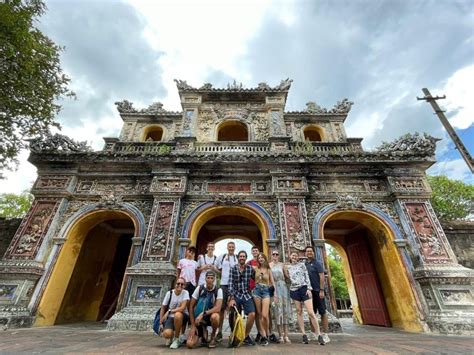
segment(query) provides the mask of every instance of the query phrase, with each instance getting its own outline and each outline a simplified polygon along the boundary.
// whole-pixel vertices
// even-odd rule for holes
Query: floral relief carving
[[[462,304],[471,305],[473,304],[474,300],[472,293],[468,290],[439,290],[442,299],[444,303]]]
[[[39,177],[35,184],[34,183],[33,189],[60,190],[63,190],[67,188],[71,178],[70,176],[55,176],[45,175],[47,176],[43,176]]]
[[[107,179],[105,182],[104,179],[86,179],[79,181],[76,188],[76,192],[82,194],[106,194],[112,192],[116,194],[143,194],[147,193],[150,185],[150,180],[138,180],[134,181]]]
[[[307,245],[305,228],[304,227],[304,221],[301,209],[301,203],[296,203],[284,202],[282,206],[284,218],[286,238],[284,238],[284,242],[289,256],[292,251],[302,252]]]
[[[7,251],[6,256],[13,258],[30,258],[35,256],[38,249],[44,236],[47,232],[52,219],[59,205],[59,201],[43,201],[39,200],[34,202],[34,203],[27,215],[23,220],[13,239],[14,240]]]
[[[155,201],[153,207],[148,229],[145,246],[146,254],[143,258],[145,260],[152,260],[157,258],[161,259],[168,256],[171,242],[172,243],[172,228],[175,212],[175,202],[171,201]]]
[[[405,206],[410,221],[412,226],[424,259],[429,262],[440,263],[447,262],[449,257],[443,244],[439,236],[423,203],[406,203]]]

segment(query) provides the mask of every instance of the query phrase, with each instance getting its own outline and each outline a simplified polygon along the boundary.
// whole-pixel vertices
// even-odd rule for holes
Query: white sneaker
[[[310,339],[316,341],[318,340],[318,336],[313,332],[310,332]]]
[[[169,347],[171,344],[173,340],[173,338],[166,338],[165,345],[165,346]]]
[[[179,348],[179,338],[175,338],[171,345],[170,344],[170,349],[175,349]]]
[[[181,334],[179,337],[179,344],[182,345],[185,343],[186,343],[187,339],[186,335],[185,334]]]
[[[329,336],[325,333],[322,334],[323,338],[323,339],[326,344],[330,342],[330,340]]]

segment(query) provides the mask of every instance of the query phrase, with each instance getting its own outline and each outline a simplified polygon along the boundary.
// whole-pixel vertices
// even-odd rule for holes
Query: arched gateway
[[[60,323],[107,320],[107,330],[149,330],[155,313],[176,277],[176,265],[186,247],[194,243],[202,253],[208,241],[226,238],[241,238],[259,246],[266,254],[276,248],[285,262],[291,252],[296,251],[303,257],[305,247],[312,243],[318,250],[318,257],[325,262],[324,243],[332,244],[342,256],[356,319],[361,323],[395,327],[412,331],[431,331],[468,334],[473,331],[474,303],[472,292],[474,272],[459,265],[430,203],[430,189],[424,173],[435,161],[436,139],[427,135],[409,134],[368,152],[363,149],[360,138],[347,137],[344,124],[353,103],[344,98],[328,110],[311,101],[299,111],[285,111],[292,80],[287,79],[274,86],[263,83],[252,89],[233,82],[226,88],[214,88],[209,82],[197,88],[182,80],[175,80],[182,108],[180,112],[165,110],[160,102],[138,110],[127,100],[116,103],[123,125],[118,137],[105,137],[103,149],[94,151],[87,145],[58,134],[31,141],[29,161],[37,168],[38,177],[31,191],[35,199],[0,261],[0,324],[9,327],[52,325]]]
[[[247,202],[235,204],[222,205],[222,203],[208,202],[197,207],[190,213],[183,226],[183,248],[180,252],[180,256],[184,255],[184,245],[189,244],[196,246],[199,252],[204,253],[207,242],[212,241],[217,241],[226,237],[235,237],[246,240],[257,246],[268,255],[269,251],[275,246],[276,241],[275,228],[269,214],[258,204],[254,202]]]

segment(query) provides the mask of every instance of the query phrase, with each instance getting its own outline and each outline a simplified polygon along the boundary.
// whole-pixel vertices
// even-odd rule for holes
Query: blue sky
[[[443,140],[438,143],[437,155],[438,163],[428,171],[473,183],[474,179],[428,104],[415,99],[422,95],[421,88],[428,87],[434,96],[446,94],[447,99],[439,102],[470,151],[474,153],[474,1],[435,0],[404,0],[376,1],[369,0],[293,1],[114,1],[110,0],[80,1],[46,1],[48,9],[37,26],[57,43],[65,47],[61,65],[72,80],[71,87],[77,94],[77,100],[65,100],[59,118],[64,133],[78,140],[86,140],[96,149],[102,149],[104,136],[117,136],[122,123],[114,105],[115,101],[126,99],[133,101],[136,107],[145,107],[155,101],[161,101],[168,110],[181,110],[173,78],[183,79],[195,87],[211,81],[217,88],[235,80],[250,88],[265,80],[272,86],[288,77],[294,80],[288,99],[287,110],[300,110],[311,100],[324,107],[331,107],[338,101],[346,97],[355,103],[346,122],[348,136],[364,138],[363,146],[369,149],[409,132],[426,132]],[[22,162],[17,172],[6,174],[7,179],[0,182],[0,192],[17,192],[30,187],[36,176],[35,168],[26,161],[28,153],[24,152],[21,157]]]

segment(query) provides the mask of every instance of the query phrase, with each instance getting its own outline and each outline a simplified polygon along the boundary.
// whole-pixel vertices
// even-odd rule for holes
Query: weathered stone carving
[[[144,249],[145,251],[144,255],[141,259],[145,260],[162,260],[169,256],[173,236],[172,234],[175,209],[175,202],[171,201],[155,201],[152,212],[149,225]]]
[[[400,178],[388,177],[388,181],[395,191],[406,192],[423,192],[428,191],[428,189],[421,178]]]
[[[288,79],[281,80],[280,84],[275,87],[274,89],[279,90],[286,91],[287,89],[288,91],[291,86],[291,84],[293,81],[292,79],[286,78]]]
[[[106,209],[113,209],[121,206],[123,202],[123,196],[115,193],[116,192],[109,192],[102,195],[101,196],[98,204],[97,205],[98,207]]]
[[[361,198],[357,195],[349,195],[351,194],[345,195],[337,194],[336,197],[336,202],[337,208],[344,209],[356,209],[363,208],[363,204],[360,199]]]
[[[139,286],[138,285],[135,297],[135,301],[142,302],[159,302],[160,298],[161,291],[161,287]]]
[[[59,205],[59,201],[48,201],[36,200],[27,215],[23,220],[15,235],[11,244],[6,253],[6,257],[11,258],[31,258],[35,256],[38,249],[44,236],[47,232],[52,219]]]
[[[284,216],[286,237],[284,241],[286,245],[288,251],[288,255],[294,251],[303,252],[307,244],[305,234],[305,230],[303,224],[303,216],[301,212],[301,207],[300,203],[286,202],[282,204]]]
[[[468,290],[439,290],[442,299],[444,303],[452,303],[457,305],[461,304],[470,305],[474,302],[474,299],[472,293]]]
[[[138,111],[133,107],[133,103],[127,100],[121,100],[123,101],[119,101],[115,102],[115,104],[119,113],[134,113]]]
[[[423,203],[406,203],[405,206],[409,217],[423,257],[426,262],[439,263],[445,263],[450,259],[443,244],[441,241],[436,229],[433,224]]]
[[[163,104],[160,102],[156,102],[154,103],[153,103],[147,108],[141,110],[140,112],[143,113],[150,113],[148,114],[160,113],[167,112],[165,111],[167,110],[163,109]]]
[[[200,90],[211,90],[213,86],[211,83],[204,83],[200,88]]]
[[[121,179],[108,179],[107,181],[103,181],[103,179],[86,179],[79,181],[76,188],[76,192],[82,194],[86,193],[89,194],[106,194],[110,192],[118,193],[123,194],[143,194],[148,192],[150,184],[150,180],[137,180],[137,181]]]
[[[331,110],[327,110],[327,109],[320,106],[313,101],[306,103],[306,107],[305,112],[307,112],[313,114],[344,114],[344,115],[348,114],[353,104],[354,103],[350,101],[346,98],[341,101],[338,101]]]
[[[266,90],[270,90],[272,88],[265,82],[260,82],[262,83],[258,83],[257,89],[264,91]]]
[[[188,84],[187,83],[185,80],[174,79],[175,82],[178,89],[179,90],[191,90],[196,89],[194,88]]]
[[[214,199],[215,204],[218,205],[230,206],[235,205],[240,205],[242,204],[242,200],[237,197],[233,196],[225,195],[216,195]]]
[[[161,178],[154,177],[154,178],[151,184],[150,191],[151,192],[184,192],[185,187],[185,183],[184,178],[179,179],[177,178],[159,179]]]
[[[219,192],[223,193],[236,192],[251,192],[251,183],[208,183],[207,187],[207,191],[210,192]]]
[[[35,153],[48,152],[88,152],[92,150],[87,144],[87,142],[77,142],[70,138],[64,135],[58,134],[53,135],[49,134],[43,137],[33,139],[30,143],[30,150]]]
[[[237,83],[236,80],[233,80],[233,83],[228,83],[227,85],[227,89],[232,90],[242,90],[244,88],[242,83]]]
[[[67,188],[71,178],[70,176],[58,176],[47,175],[43,176],[40,176],[35,183],[33,187],[33,189],[50,190],[54,191],[63,190]]]
[[[17,287],[17,285],[10,285],[0,284],[0,299],[12,299],[15,291]]]
[[[423,155],[433,156],[435,152],[437,139],[425,133],[421,136],[418,132],[414,134],[408,133],[397,139],[392,142],[385,142],[375,149],[378,152],[387,152],[391,153],[400,152],[405,152]]]

